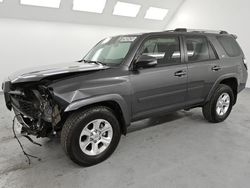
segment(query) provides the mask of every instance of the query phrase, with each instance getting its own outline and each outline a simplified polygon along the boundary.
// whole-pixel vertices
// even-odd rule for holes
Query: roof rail
[[[193,29],[181,28],[177,28],[174,30],[170,30],[170,32],[189,32],[204,33],[208,33],[223,34],[228,34],[228,32],[226,31],[218,30],[220,31],[212,30],[205,30]]]
[[[187,32],[189,31],[185,28],[177,28],[173,31],[178,32]]]
[[[226,31],[222,31],[224,30],[220,31],[219,35],[220,34],[228,34],[228,32]]]

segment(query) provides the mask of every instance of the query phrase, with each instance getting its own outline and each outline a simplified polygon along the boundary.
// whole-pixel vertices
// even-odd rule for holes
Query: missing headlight
[[[61,120],[59,107],[57,106],[59,105],[55,104],[52,98],[51,94],[49,90],[45,88],[42,88],[42,91],[34,90],[33,91],[35,95],[39,101],[39,107],[41,114],[41,119],[42,119],[47,122],[52,124],[54,126]]]
[[[50,122],[51,124],[52,120],[52,107],[48,101],[43,101],[42,107],[41,111],[42,109],[42,119],[47,122]]]

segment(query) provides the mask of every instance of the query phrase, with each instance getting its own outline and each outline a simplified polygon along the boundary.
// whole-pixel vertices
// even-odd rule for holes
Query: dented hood
[[[110,67],[100,64],[91,63],[77,62],[73,62],[69,63],[65,63],[52,65],[38,67],[24,70],[14,73],[8,77],[12,84],[13,83],[29,82],[38,81],[45,78],[58,75],[69,74],[78,72],[93,71],[105,69],[109,68]]]

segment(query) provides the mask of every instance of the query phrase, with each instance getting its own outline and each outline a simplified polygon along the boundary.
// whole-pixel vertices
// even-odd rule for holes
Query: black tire
[[[101,106],[96,106],[98,107],[93,107],[89,109],[73,113],[69,116],[64,125],[62,129],[61,136],[61,143],[66,153],[72,161],[81,166],[85,166],[85,167],[94,165],[103,161],[109,157],[113,153],[117,146],[119,142],[121,135],[120,126],[118,121],[111,109]],[[99,154],[94,156],[88,155],[83,152],[80,147],[79,141],[80,135],[83,129],[87,124],[96,119],[103,119],[109,122],[113,130],[113,136],[111,141],[109,145],[103,152]]]
[[[214,123],[222,122],[223,121],[227,118],[231,111],[234,103],[234,95],[232,90],[229,86],[224,84],[220,84],[217,88],[214,93],[211,97],[209,101],[203,106],[202,110],[204,118],[208,121]],[[216,111],[216,104],[218,99],[223,93],[227,93],[230,97],[230,102],[229,107],[227,111],[224,115],[220,116]]]

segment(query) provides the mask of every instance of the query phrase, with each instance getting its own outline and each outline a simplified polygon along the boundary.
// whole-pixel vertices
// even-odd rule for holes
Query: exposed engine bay
[[[60,110],[59,105],[55,103],[52,89],[42,85],[38,85],[32,86],[28,85],[27,87],[21,86],[23,87],[13,86],[8,86],[8,83],[5,83],[5,94],[6,104],[9,110],[13,109],[17,119],[22,126],[21,134],[34,135],[38,137],[46,137],[52,134],[56,134],[55,130],[57,129],[57,125],[61,120]],[[6,92],[7,88],[10,91]]]
[[[109,67],[96,63],[88,63],[72,62],[63,64],[47,66],[43,68],[35,68],[31,70],[23,71],[12,74],[5,81],[2,86],[5,98],[6,105],[9,110],[13,110],[19,123],[22,125],[21,133],[28,135],[33,135],[39,137],[47,137],[55,133],[61,129],[67,115],[64,111],[67,106],[75,99],[71,97],[75,97],[74,92],[76,92],[82,87],[78,81],[80,76],[89,75],[100,70],[107,70]],[[65,86],[64,80],[70,79],[74,80],[56,95],[54,95],[55,91],[59,87]],[[64,98],[61,96],[66,92],[70,93]],[[50,85],[58,82],[62,82],[53,87]],[[67,89],[71,88],[71,90]]]
[[[46,66],[42,68],[35,68],[14,73],[7,78],[5,80],[2,84],[2,89],[4,93],[5,101],[6,105],[9,110],[13,110],[15,115],[12,122],[12,129],[14,136],[27,159],[29,165],[31,162],[30,158],[41,160],[41,158],[26,152],[16,132],[21,133],[21,136],[29,140],[33,144],[39,146],[43,145],[33,140],[30,136],[32,135],[38,138],[41,137],[52,137],[62,130],[64,124],[71,110],[67,111],[66,108],[75,100],[84,98],[84,94],[78,91],[86,84],[78,81],[80,77],[84,77],[98,71],[110,68],[99,63],[90,63],[72,62],[63,64],[53,65]],[[67,80],[72,80],[72,82],[67,82]]]

